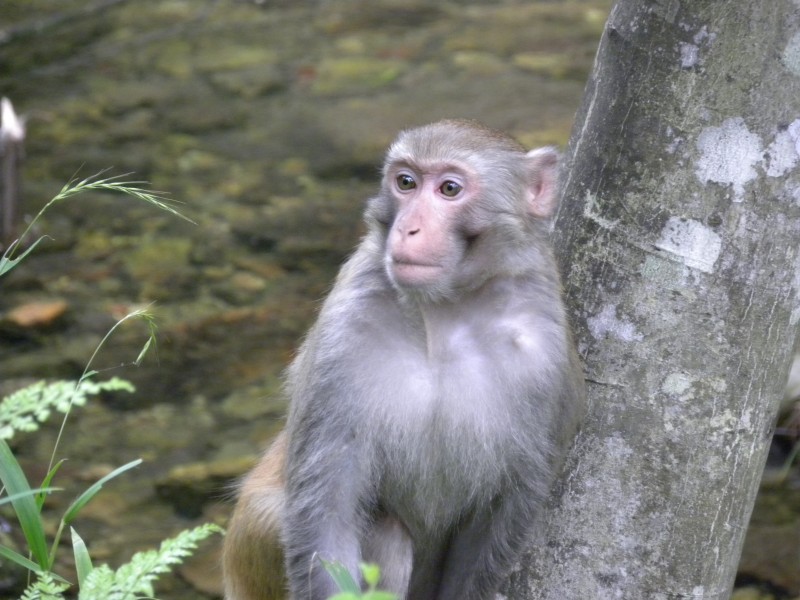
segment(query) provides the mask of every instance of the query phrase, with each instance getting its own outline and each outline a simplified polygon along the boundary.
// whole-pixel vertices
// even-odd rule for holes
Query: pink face
[[[477,178],[468,169],[452,164],[418,166],[402,163],[394,166],[387,174],[386,184],[397,208],[397,213],[388,238],[386,256],[386,266],[390,277],[399,287],[418,288],[434,286],[445,283],[463,255],[465,243],[463,232],[459,231],[458,224],[464,220],[464,210],[475,198],[478,192]]]

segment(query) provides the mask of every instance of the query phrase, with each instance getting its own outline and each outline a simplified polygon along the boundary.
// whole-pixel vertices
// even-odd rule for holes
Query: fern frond
[[[164,541],[158,550],[143,551],[134,555],[129,563],[123,565],[115,572],[103,565],[92,570],[86,577],[79,594],[79,600],[94,600],[98,598],[113,600],[133,600],[138,597],[154,597],[153,584],[160,574],[169,572],[173,566],[180,563],[191,554],[199,542],[215,533],[222,532],[221,528],[213,524],[205,524],[190,530],[183,531],[175,537]]]
[[[26,432],[38,430],[40,424],[48,419],[54,410],[64,413],[68,411],[71,405],[83,406],[89,397],[96,395],[103,391],[135,391],[133,385],[128,381],[115,377],[107,381],[97,382],[85,379],[79,383],[72,381],[37,382],[13,393],[0,401],[0,439],[10,439],[17,431]]]
[[[69,585],[55,580],[51,574],[46,572],[41,572],[37,574],[37,580],[29,586],[20,598],[20,600],[64,600],[63,592],[69,588]]]

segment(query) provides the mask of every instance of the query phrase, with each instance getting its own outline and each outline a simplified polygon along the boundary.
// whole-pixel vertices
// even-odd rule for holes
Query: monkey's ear
[[[529,179],[528,196],[528,209],[531,214],[540,218],[549,218],[554,214],[558,200],[556,192],[558,175],[559,155],[558,151],[552,147],[545,147],[529,151],[526,155],[526,160],[528,164]]]

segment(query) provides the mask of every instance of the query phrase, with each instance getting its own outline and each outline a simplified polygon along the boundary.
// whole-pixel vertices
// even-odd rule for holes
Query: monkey
[[[578,428],[584,408],[584,379],[567,321],[559,273],[549,241],[549,222],[557,206],[558,153],[553,147],[527,151],[511,137],[472,121],[447,120],[402,131],[387,151],[379,192],[366,203],[366,235],[343,267],[287,374],[285,385],[290,404],[285,430],[243,482],[224,545],[223,564],[227,600],[322,600],[339,591],[321,561],[334,561],[344,566],[358,582],[358,563],[373,562],[381,567],[381,587],[409,600],[492,600],[537,531],[543,506]]]
[[[237,507],[229,522],[225,537],[224,548],[225,599],[252,599],[277,600],[285,598],[286,584],[283,574],[284,555],[279,541],[280,527],[284,497],[285,476],[284,472],[287,443],[287,437],[285,429],[275,439],[269,449],[241,485]]]

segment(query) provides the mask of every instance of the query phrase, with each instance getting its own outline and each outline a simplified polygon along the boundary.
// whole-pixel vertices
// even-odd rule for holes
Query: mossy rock
[[[314,93],[322,95],[331,95],[347,93],[359,90],[369,90],[384,87],[398,78],[408,66],[402,61],[387,59],[377,59],[365,57],[344,57],[346,58],[325,59],[319,64],[316,70],[316,75],[311,88]]]

